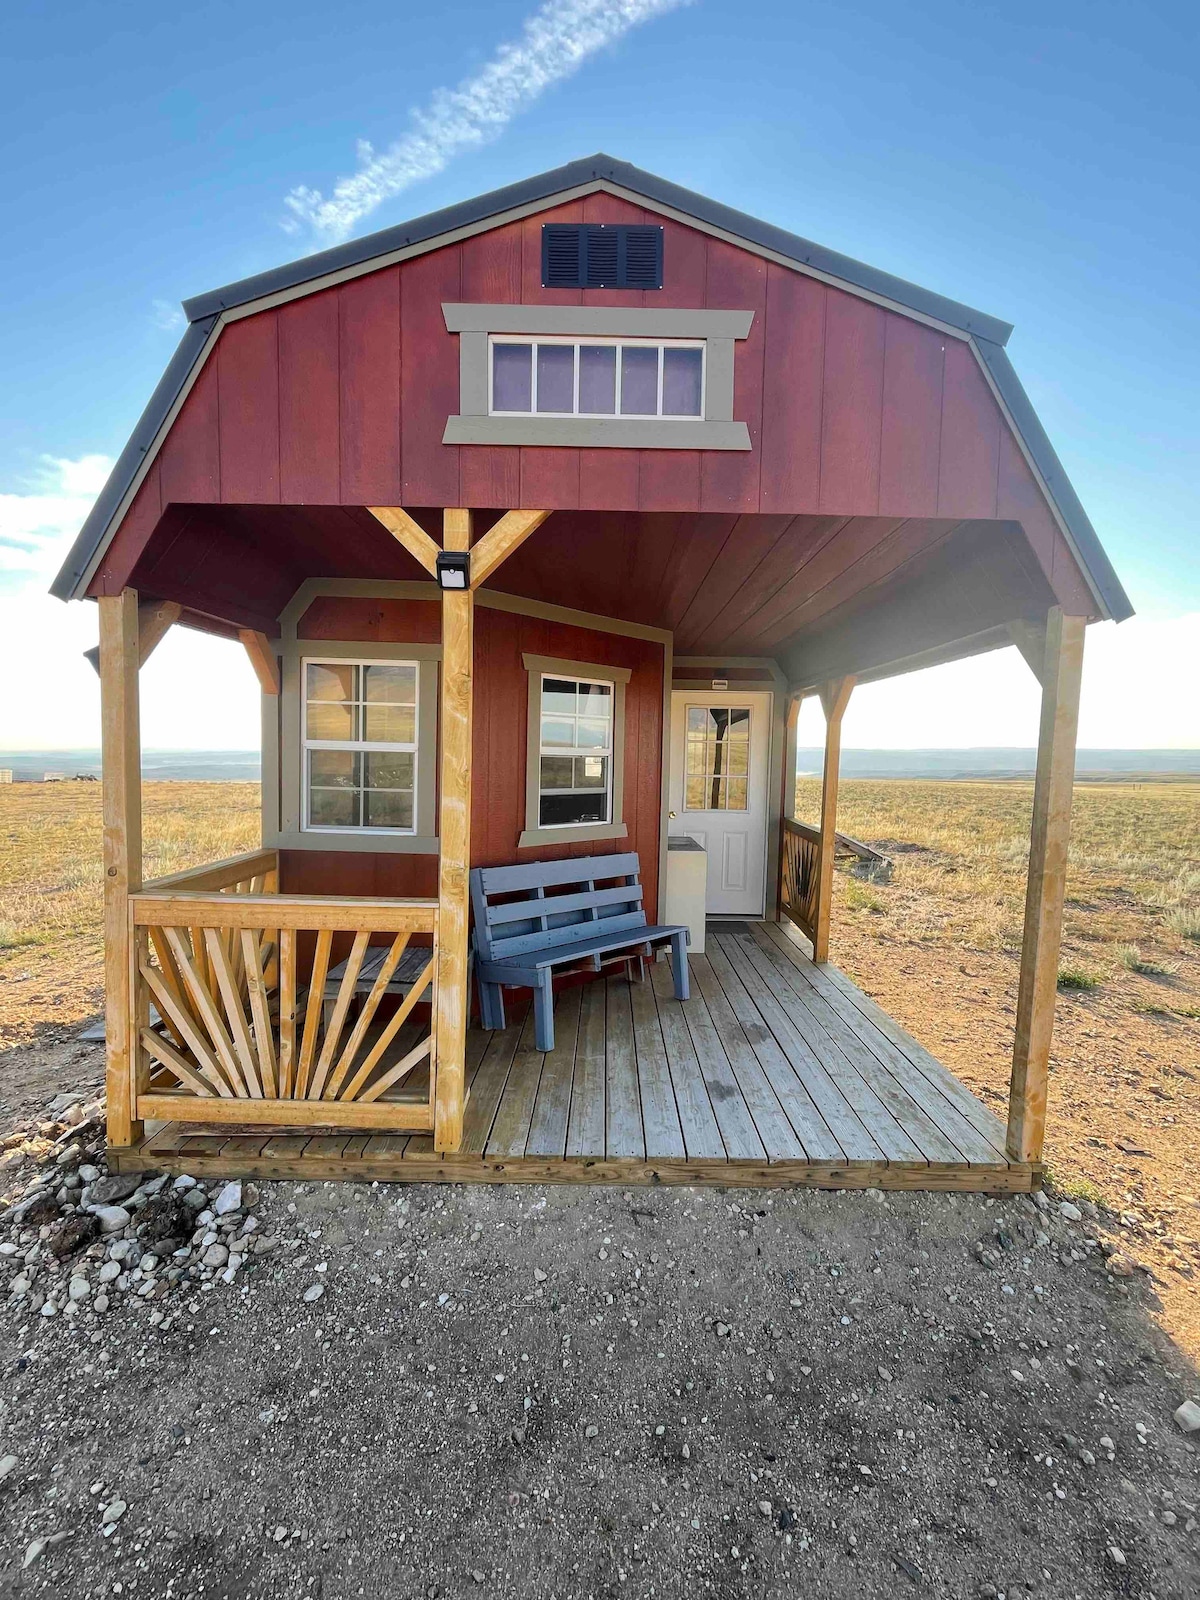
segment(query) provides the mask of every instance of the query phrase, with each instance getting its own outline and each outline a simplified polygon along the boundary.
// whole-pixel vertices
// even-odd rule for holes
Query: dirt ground
[[[1116,1278],[1104,1260],[1117,1228],[1026,1199],[855,1193],[369,1186],[263,1184],[254,1219],[273,1251],[250,1257],[231,1282],[201,1266],[97,1312],[94,1299],[47,1317],[16,1296],[0,1314],[3,1451],[16,1458],[1,1482],[0,1595],[222,1600],[493,1595],[535,1600],[668,1595],[858,1597],[914,1592],[970,1600],[1027,1595],[1189,1600],[1200,1587],[1197,1445],[1171,1418],[1197,1380],[1154,1322],[1152,1281]],[[24,1239],[10,1217],[3,1238]]]

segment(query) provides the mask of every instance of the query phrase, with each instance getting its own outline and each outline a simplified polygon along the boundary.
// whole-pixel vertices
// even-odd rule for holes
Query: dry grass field
[[[1200,1354],[1200,1163],[1195,1152],[1200,1118],[1200,784],[1181,782],[1078,786],[1046,1152],[1057,1183],[1125,1213],[1132,1249],[1153,1269],[1165,1327],[1191,1354]],[[847,869],[838,874],[832,959],[996,1108],[1003,1111],[1013,1022],[1031,791],[1030,784],[853,780],[843,784],[839,824],[845,832],[883,848],[896,862],[889,882],[873,881]],[[99,784],[0,787],[0,1051],[95,1016],[101,1004]],[[254,784],[150,783],[144,789],[147,876],[236,853],[258,842],[258,788]],[[807,779],[799,787],[799,815],[816,817],[817,784]]]

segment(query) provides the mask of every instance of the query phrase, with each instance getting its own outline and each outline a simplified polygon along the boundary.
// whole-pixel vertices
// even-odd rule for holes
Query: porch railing
[[[131,999],[135,1118],[256,1126],[426,1131],[433,1127],[436,1057],[437,902],[280,895],[276,852],[262,851],[147,884],[130,898]],[[382,1005],[409,948],[419,951],[393,1013],[383,1020]],[[387,954],[371,957],[371,981],[360,982],[372,946],[383,945]],[[429,1024],[414,1022],[416,1007],[429,1004]]]
[[[785,817],[782,822],[780,862],[780,909],[815,945],[819,913],[820,829]]]

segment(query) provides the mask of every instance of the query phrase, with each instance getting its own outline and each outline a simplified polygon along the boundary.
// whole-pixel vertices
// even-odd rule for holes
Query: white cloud
[[[165,300],[156,298],[152,302],[152,319],[155,327],[163,331],[170,332],[180,331],[185,325],[187,319],[179,307]]]
[[[292,232],[303,222],[331,241],[346,237],[361,219],[414,183],[442,171],[456,153],[494,140],[513,118],[532,104],[546,89],[572,75],[586,59],[642,23],[676,9],[691,0],[548,0],[525,22],[520,39],[502,44],[484,68],[454,89],[436,90],[427,109],[412,112],[413,129],[380,155],[365,140],[358,143],[359,170],[338,180],[329,198],[307,186],[296,187],[285,199],[292,216],[283,225]]]
[[[63,604],[46,591],[112,466],[111,458],[93,453],[74,459],[45,456],[24,492],[0,493],[0,686],[0,750],[97,748],[99,741],[99,684],[94,670],[82,654],[97,641],[97,614],[94,604]],[[239,645],[175,628],[160,645],[142,673],[142,737],[144,748],[238,749],[258,747],[259,702],[255,678]]]

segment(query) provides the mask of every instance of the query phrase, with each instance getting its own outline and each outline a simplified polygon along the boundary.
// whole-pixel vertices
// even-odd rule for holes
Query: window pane
[[[354,708],[347,705],[321,701],[309,702],[306,717],[307,738],[317,740],[350,740],[355,737]]]
[[[367,790],[363,797],[363,825],[368,827],[405,829],[411,831],[413,827],[413,798],[411,790]]]
[[[709,719],[707,710],[702,707],[689,707],[687,715],[687,726],[690,733],[702,734],[708,729]]]
[[[685,805],[687,809],[698,810],[707,808],[705,779],[701,776],[689,776],[686,781],[686,794]]]
[[[746,740],[749,738],[750,720],[750,711],[746,708],[733,708],[728,713],[728,729],[730,738]]]
[[[686,753],[686,769],[689,774],[703,774],[706,769],[706,745],[703,739],[692,737],[687,740]]]
[[[411,666],[388,664],[373,664],[363,668],[364,680],[363,698],[370,702],[387,702],[405,705],[416,705],[416,668]]]
[[[663,415],[701,416],[701,394],[702,352],[698,349],[667,348],[663,352]]]
[[[593,717],[602,716],[611,716],[612,691],[611,686],[606,684],[580,683],[578,686],[580,698],[579,710],[581,714]]]
[[[309,753],[310,782],[315,786],[353,788],[361,785],[361,756],[353,752],[344,751],[314,750]]]
[[[355,667],[351,665],[335,665],[310,662],[307,667],[307,699],[314,700],[348,701],[355,699]]]
[[[349,789],[327,789],[314,787],[310,790],[309,805],[309,824],[318,827],[359,827],[360,791]]]
[[[730,810],[747,810],[747,780],[743,778],[730,778],[726,786],[726,808]]]
[[[561,720],[543,716],[541,728],[541,742],[544,747],[572,747],[574,743],[574,720]]]
[[[726,746],[726,769],[731,775],[744,776],[748,774],[748,765],[749,747],[748,742],[735,741]]]
[[[624,346],[622,350],[622,383],[621,406],[622,414],[643,415],[655,415],[658,409],[658,369],[659,351],[658,347]]]
[[[544,678],[542,689],[542,706],[543,714],[573,715],[577,709],[577,687],[574,681]]]
[[[615,410],[616,382],[616,348],[612,346],[585,346],[580,346],[579,411],[583,413],[614,414]]]
[[[363,737],[367,742],[414,743],[416,733],[416,714],[414,706],[368,705],[364,708],[364,728]]]
[[[368,752],[362,758],[365,764],[364,782],[368,789],[399,789],[412,790],[414,779],[414,756],[410,753]]]
[[[492,348],[493,374],[493,409],[497,411],[530,412],[532,406],[532,344],[495,344]]]
[[[574,788],[581,789],[607,788],[607,757],[577,757],[574,762]]]
[[[571,413],[574,409],[574,347],[570,345],[537,345],[537,409],[539,413]]]
[[[610,725],[607,719],[591,719],[579,718],[576,728],[575,748],[586,749],[608,749],[609,733]]]
[[[542,757],[540,761],[540,786],[542,790],[557,789],[570,789],[573,785],[573,771],[574,763],[572,757]]]
[[[588,823],[603,823],[607,821],[607,798],[604,793],[592,795],[552,794],[541,796],[538,820],[542,826],[559,826]]]

